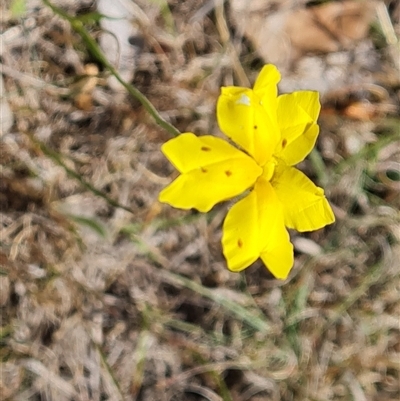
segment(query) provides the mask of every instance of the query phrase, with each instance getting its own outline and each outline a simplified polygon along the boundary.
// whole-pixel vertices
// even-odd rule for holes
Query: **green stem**
[[[317,149],[313,149],[309,155],[309,158],[312,164],[320,185],[324,187],[327,185],[329,179],[326,172],[326,167],[322,157],[320,154]]]
[[[73,28],[81,37],[94,57],[118,80],[131,96],[135,97],[139,101],[149,114],[153,117],[157,124],[166,130],[173,136],[179,135],[180,133],[175,127],[162,118],[156,109],[148,99],[137,89],[132,85],[124,81],[118,72],[107,59],[97,43],[90,35],[84,27],[82,22],[62,10],[58,7],[51,4],[49,0],[42,0],[44,4],[51,8],[54,13],[69,22]]]
[[[354,304],[363,296],[364,296],[371,287],[372,286],[378,283],[382,276],[383,272],[383,262],[379,262],[371,267],[368,273],[363,280],[346,298],[342,303],[333,309],[331,315],[327,320],[322,328],[320,329],[318,337],[321,338],[323,334],[329,327],[337,322],[347,311],[350,307]]]
[[[115,376],[112,368],[109,364],[106,357],[103,352],[99,345],[95,342],[92,340],[93,345],[97,350],[98,354],[100,358],[101,363],[103,367],[108,374],[111,382],[114,386],[114,395],[117,395],[120,401],[123,401],[124,399],[122,392],[121,387],[118,381]]]
[[[40,148],[42,152],[60,166],[63,167],[66,172],[70,177],[75,179],[80,182],[83,187],[90,191],[97,196],[102,198],[110,205],[114,207],[123,209],[133,214],[134,214],[134,211],[128,207],[123,205],[118,202],[114,200],[104,193],[96,188],[88,182],[75,171],[67,166],[60,155],[56,152],[52,150],[42,143],[31,138],[36,145]]]

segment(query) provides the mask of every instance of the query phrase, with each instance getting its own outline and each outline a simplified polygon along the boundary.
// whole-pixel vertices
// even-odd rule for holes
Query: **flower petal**
[[[334,222],[335,218],[332,210],[326,198],[325,198],[323,189],[316,186],[300,171],[292,167],[286,166],[280,162],[276,167],[271,183],[284,209],[285,223],[286,227],[295,229],[300,232],[316,230]]]
[[[295,93],[291,93],[278,96],[277,116],[278,124],[282,134],[282,139],[286,140],[287,145],[295,139],[303,133],[306,127],[314,122],[309,114],[300,106]],[[293,128],[298,128],[294,132]]]
[[[297,164],[304,160],[314,147],[319,133],[319,127],[317,124],[313,124],[307,128],[303,134],[299,136],[288,145],[279,153],[275,156],[285,162],[288,166],[292,166]]]
[[[224,256],[227,260],[228,268],[233,271],[240,271],[246,268],[261,256],[268,268],[276,277],[281,279],[285,278],[293,265],[293,248],[289,240],[289,236],[285,228],[282,208],[276,195],[270,183],[259,177],[252,192],[233,206],[226,216],[223,227],[223,236],[222,240]]]
[[[257,207],[257,196],[254,189],[250,194],[232,206],[224,220],[222,242],[224,255],[227,261],[228,268],[232,271],[238,272],[246,268],[258,259],[260,255],[260,251],[258,242],[259,232],[259,219]]]
[[[253,185],[262,170],[251,157],[240,151],[222,139],[211,136],[204,136],[198,137],[191,133],[184,133],[162,145],[162,151],[171,162],[182,174],[174,181],[160,192],[159,200],[178,208],[186,209],[195,208],[202,212],[207,212],[217,203],[234,197]]]
[[[272,86],[274,87],[276,92],[276,86],[281,79],[281,75],[275,65],[268,64],[263,67],[258,76],[254,84],[253,90],[256,92],[262,91],[266,89],[269,90],[269,87]]]
[[[164,154],[180,173],[187,173],[194,169],[234,158],[248,158],[247,155],[240,151],[223,139],[209,135],[200,136],[190,133],[183,133],[176,137],[168,141],[162,145],[161,149]]]
[[[283,159],[289,165],[293,165],[303,160],[312,149],[314,145],[319,132],[319,128],[316,124],[320,109],[319,96],[318,92],[308,91],[299,91],[289,94],[282,95],[278,97],[278,106],[277,110],[278,124],[281,130],[282,138],[276,150],[276,157]]]
[[[316,122],[318,118],[320,112],[321,106],[319,100],[319,93],[315,91],[297,91],[292,94],[295,98],[298,104],[310,117],[312,121]]]
[[[280,77],[279,73],[274,66],[267,65],[262,70],[256,82],[254,91],[248,88],[232,87],[223,87],[217,103],[217,117],[220,128],[225,134],[246,151],[257,161],[259,165],[263,165],[271,158],[276,146],[280,140],[280,132],[278,126],[276,114],[277,106],[277,83]]]
[[[294,259],[293,246],[290,240],[289,234],[284,225],[279,222],[274,229],[274,235],[271,237],[267,247],[261,252],[260,257],[271,273],[278,279],[286,279],[294,263]]]

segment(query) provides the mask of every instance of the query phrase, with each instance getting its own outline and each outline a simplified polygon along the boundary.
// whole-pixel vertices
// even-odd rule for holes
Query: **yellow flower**
[[[259,74],[253,89],[238,87],[224,87],[217,103],[217,117],[220,128],[240,149],[219,138],[207,135],[198,137],[191,133],[185,133],[163,144],[162,151],[181,174],[160,193],[159,200],[175,207],[185,209],[193,208],[206,213],[217,203],[232,198],[250,189],[249,193],[235,204],[229,211],[224,221],[222,243],[229,270],[241,271],[260,258],[276,278],[285,279],[293,265],[293,249],[286,227],[302,231],[312,231],[334,222],[334,216],[321,188],[317,187],[301,172],[292,166],[305,158],[314,147],[319,131],[317,120],[320,109],[318,92],[303,91],[277,96],[277,85],[281,76],[274,65],[266,65]]]

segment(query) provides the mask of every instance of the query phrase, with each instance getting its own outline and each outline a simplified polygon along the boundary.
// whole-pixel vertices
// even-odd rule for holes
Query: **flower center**
[[[262,176],[268,181],[270,181],[272,179],[277,162],[275,158],[273,158],[265,164],[263,168],[263,171]]]

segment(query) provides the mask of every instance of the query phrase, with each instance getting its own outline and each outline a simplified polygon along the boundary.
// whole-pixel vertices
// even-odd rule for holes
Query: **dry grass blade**
[[[60,397],[64,398],[64,396],[71,397],[77,397],[77,394],[75,390],[73,385],[61,379],[58,375],[51,371],[38,361],[33,359],[27,359],[29,360],[22,361],[22,365],[27,369],[39,377],[43,383],[42,385],[50,387],[52,389],[51,392],[54,396],[58,392],[60,393]],[[54,393],[52,390],[57,390]]]
[[[270,331],[270,327],[264,317],[257,316],[254,312],[245,307],[240,305],[237,301],[232,300],[228,298],[226,292],[222,292],[218,290],[211,290],[195,282],[184,277],[172,273],[161,269],[160,274],[167,283],[180,287],[187,288],[213,301],[218,305],[222,306],[227,312],[245,322],[254,329],[259,331],[264,334],[268,334]],[[249,304],[251,304],[250,300]]]
[[[223,399],[214,392],[202,386],[192,384],[187,386],[185,390],[188,392],[198,394],[202,396],[205,399],[209,401],[224,401]]]
[[[400,398],[399,374],[400,257],[399,136],[399,84],[395,37],[400,33],[400,8],[395,1],[368,1],[378,6],[378,21],[369,30],[367,10],[349,15],[346,10],[364,8],[359,2],[313,2],[239,1],[119,0],[126,6],[136,33],[129,41],[141,50],[135,57],[135,77],[118,94],[109,86],[109,77],[116,73],[97,45],[102,33],[96,2],[85,0],[26,1],[18,13],[12,12],[13,0],[0,1],[2,98],[13,116],[0,140],[0,399],[28,401],[40,400],[233,401],[353,400],[392,401]],[[315,152],[298,167],[323,188],[336,213],[336,223],[314,233],[291,233],[295,247],[295,266],[288,280],[278,283],[258,261],[240,275],[228,271],[221,250],[221,226],[230,205],[220,203],[208,215],[174,209],[157,201],[160,189],[173,180],[175,172],[159,150],[164,142],[179,132],[220,135],[215,116],[215,107],[221,86],[235,84],[249,86],[265,62],[285,59],[294,61],[282,69],[281,91],[312,89],[322,92],[321,130]],[[296,21],[290,26],[278,26],[261,44],[281,44],[276,53],[257,47],[251,35],[237,25],[240,15],[254,27],[291,20],[283,16],[328,16],[334,29],[343,46],[335,39],[308,40]],[[157,125],[134,94],[143,94],[166,125]],[[313,54],[313,49],[335,45],[335,52]],[[347,34],[354,28],[361,28],[357,41]],[[295,33],[295,41],[288,41],[283,32]]]

